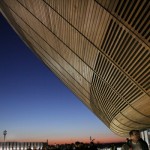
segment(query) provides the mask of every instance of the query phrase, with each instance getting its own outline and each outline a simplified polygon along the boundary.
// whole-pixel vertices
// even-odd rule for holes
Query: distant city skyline
[[[71,143],[76,141],[85,142],[90,142],[90,136],[95,139],[95,142],[114,142],[125,141],[125,138],[120,137],[116,135],[109,129],[84,105],[42,62],[42,61],[35,56],[32,52],[21,40],[8,24],[1,14],[0,15],[0,69],[1,70],[0,77],[0,101],[1,105],[0,116],[1,119],[0,124],[0,142],[4,141],[3,132],[5,129],[8,132],[6,141],[37,141],[41,141],[45,142],[48,138],[49,143]]]

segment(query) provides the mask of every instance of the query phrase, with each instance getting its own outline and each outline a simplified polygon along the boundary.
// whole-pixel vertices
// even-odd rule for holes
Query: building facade
[[[0,150],[27,150],[29,148],[33,149],[31,150],[38,149],[39,150],[40,148],[41,150],[44,144],[43,142],[0,142]]]

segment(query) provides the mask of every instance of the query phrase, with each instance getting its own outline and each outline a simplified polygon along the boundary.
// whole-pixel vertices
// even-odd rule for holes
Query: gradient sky
[[[0,141],[3,141],[3,131],[7,130],[8,133],[6,139],[8,141],[44,141],[48,140],[50,144],[59,143],[69,143],[77,141],[84,142],[89,142],[90,136],[95,139],[95,142],[109,142],[122,141],[126,138],[122,138],[116,135],[105,126],[78,98],[55,76],[42,62],[37,56],[33,54],[32,50],[27,47],[13,30],[0,13]]]

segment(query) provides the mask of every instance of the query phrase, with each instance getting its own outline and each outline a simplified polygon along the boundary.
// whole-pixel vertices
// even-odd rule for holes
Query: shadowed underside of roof
[[[81,101],[115,133],[122,136],[126,136],[131,129],[145,129],[150,128],[150,45],[149,26],[148,22],[149,14],[149,0],[80,0],[0,0],[0,8],[2,13],[14,29],[22,39],[45,64],[51,70],[71,89],[73,93],[77,95]]]

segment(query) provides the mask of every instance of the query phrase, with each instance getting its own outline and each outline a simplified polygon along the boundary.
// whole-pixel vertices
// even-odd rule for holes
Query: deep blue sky
[[[35,56],[29,48],[23,43],[19,37],[13,30],[9,25],[0,13],[0,141],[3,141],[3,131],[6,129],[8,132],[7,137],[7,141],[45,141],[48,139],[50,143],[57,143],[81,141],[89,141],[90,135],[97,141],[101,142],[105,141],[108,142],[113,139],[114,141],[119,140],[119,136],[114,135],[79,99],[45,66],[40,59]]]

